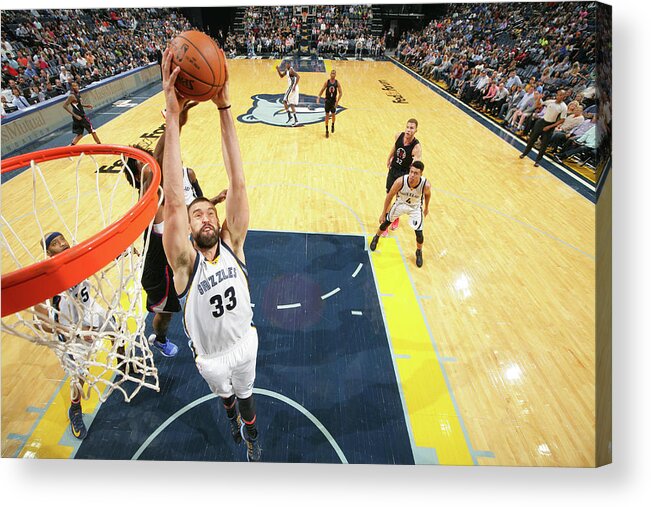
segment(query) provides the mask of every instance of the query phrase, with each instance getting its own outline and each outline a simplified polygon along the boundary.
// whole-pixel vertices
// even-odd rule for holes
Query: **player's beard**
[[[201,249],[207,249],[211,248],[216,245],[219,239],[219,231],[213,228],[209,230],[204,231],[203,227],[198,233],[193,235],[194,240],[196,245]]]

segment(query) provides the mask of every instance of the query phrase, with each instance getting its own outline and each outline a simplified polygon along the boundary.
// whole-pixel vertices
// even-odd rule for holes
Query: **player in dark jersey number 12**
[[[336,110],[343,94],[341,85],[336,78],[336,71],[332,70],[330,74],[330,79],[325,82],[317,98],[317,104],[325,90],[326,95],[325,98],[325,126],[326,138],[329,138],[329,130],[328,125],[330,117],[332,120],[332,133],[335,133],[335,120]]]

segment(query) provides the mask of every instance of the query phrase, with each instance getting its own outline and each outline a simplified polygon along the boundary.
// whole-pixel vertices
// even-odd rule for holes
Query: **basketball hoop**
[[[3,331],[51,348],[57,356],[64,370],[79,387],[83,384],[83,395],[86,399],[94,388],[102,401],[118,388],[128,402],[144,386],[158,391],[158,376],[144,331],[146,314],[142,296],[141,278],[144,260],[133,245],[151,223],[158,208],[158,188],[161,180],[160,169],[154,158],[144,151],[131,147],[112,145],[83,145],[48,149],[2,160],[2,175],[25,168],[30,171],[32,187],[32,211],[25,213],[24,203],[15,203],[23,212],[17,217],[9,217],[4,211],[10,212],[5,194],[0,227],[3,250],[3,265],[14,264],[17,269],[2,276],[1,326]],[[152,184],[140,196],[122,176],[100,180],[100,167],[97,157],[120,156],[115,172],[130,171],[125,159],[132,158],[151,168],[153,175]],[[69,164],[68,159],[75,161],[76,187],[62,190],[60,181],[55,187],[46,177],[41,165],[51,163],[56,170]],[[45,247],[40,243],[46,230],[61,231],[71,247],[51,257],[46,256]],[[72,291],[84,286],[86,302],[91,297],[92,306],[84,305]],[[66,299],[66,314],[52,302],[55,296]],[[127,380],[135,389],[124,390]],[[86,201],[86,196],[91,196],[95,203]],[[36,259],[35,252],[40,252],[41,260]],[[95,223],[90,216],[100,217]]]

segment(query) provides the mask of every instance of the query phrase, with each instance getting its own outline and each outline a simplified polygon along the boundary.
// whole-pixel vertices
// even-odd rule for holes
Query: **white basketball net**
[[[146,245],[139,251],[133,245],[102,269],[84,281],[42,304],[41,308],[31,307],[1,319],[2,331],[50,348],[55,353],[71,383],[87,399],[94,389],[102,402],[116,389],[129,401],[144,387],[158,391],[158,374],[145,333],[145,312],[141,279]],[[74,204],[60,205],[62,199],[55,199],[45,176],[53,183],[57,179],[32,161],[30,167],[33,191],[31,213],[27,213],[34,227],[24,227],[25,213],[20,217],[20,228],[14,227],[7,217],[3,206],[0,233],[3,249],[3,272],[9,272],[45,259],[47,255],[40,241],[48,231],[60,231],[72,247],[119,219],[139,198],[138,192],[132,188],[121,174],[113,175],[109,185],[104,180],[100,183],[99,165],[95,157],[82,155],[73,163],[76,167],[76,183]],[[88,224],[88,213],[95,206],[99,212],[99,223]],[[87,184],[95,172],[95,189]],[[123,154],[122,165],[129,172]]]

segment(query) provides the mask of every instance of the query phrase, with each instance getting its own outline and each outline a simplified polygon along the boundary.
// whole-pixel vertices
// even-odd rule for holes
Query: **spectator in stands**
[[[572,135],[576,137],[575,130],[580,126],[586,122],[591,122],[583,116],[583,107],[577,104],[570,113],[570,105],[568,105],[568,115],[563,123],[555,129],[549,144],[552,150],[552,152],[565,146]]]
[[[23,71],[23,73],[27,78],[32,79],[38,75],[37,71],[32,64],[30,60],[29,62],[28,60],[26,68]]]
[[[517,85],[513,85],[509,91],[509,95],[507,99],[501,107],[498,116],[504,123],[508,123],[513,110],[514,112],[517,106],[520,101],[526,94],[525,89]]]
[[[45,93],[39,88],[40,87],[35,85],[31,87],[29,101],[32,105],[37,103],[46,100],[45,95]]]
[[[57,94],[58,95],[66,93],[66,88],[58,77],[55,80],[54,89]]]
[[[509,77],[507,80],[505,85],[507,89],[512,89],[513,85],[516,85],[522,88],[523,84],[515,69],[514,69],[509,73]]]
[[[497,89],[495,93],[489,102],[485,103],[486,111],[494,116],[498,114],[502,106],[506,101],[509,95],[509,91],[506,87],[503,80],[498,83]],[[516,87],[518,85],[513,85]]]
[[[44,92],[46,99],[50,99],[60,95],[53,87],[51,83],[49,82],[45,84],[45,88]]]
[[[493,97],[497,94],[498,87],[493,78],[490,78],[488,84],[485,88],[485,94],[481,98],[482,108],[482,112],[486,112],[487,104],[492,101]]]
[[[561,162],[574,155],[579,155],[592,153],[593,155],[596,151],[597,141],[596,136],[597,132],[596,125],[596,115],[590,122],[591,126],[587,131],[573,141],[572,145],[556,156],[555,154],[551,157],[556,161]]]
[[[5,62],[2,66],[3,79],[5,75],[11,77],[16,77],[19,75],[18,70],[9,64],[9,62]]]
[[[22,110],[30,106],[29,101],[23,96],[21,92],[18,88],[14,88],[12,92],[13,96],[12,105],[18,110]]]
[[[443,57],[441,63],[433,67],[431,75],[434,81],[442,81],[449,71],[452,65],[451,60],[447,53]]]
[[[517,131],[521,130],[524,120],[533,113],[538,106],[542,95],[539,91],[533,91],[534,87],[530,84],[527,84],[524,95],[516,106],[515,111],[508,111],[506,120],[509,122],[508,127]]]

